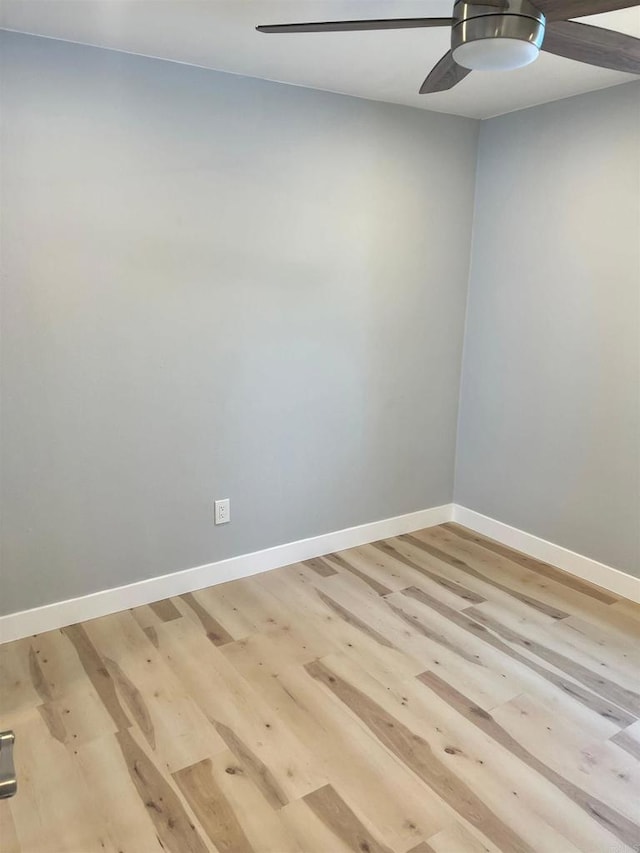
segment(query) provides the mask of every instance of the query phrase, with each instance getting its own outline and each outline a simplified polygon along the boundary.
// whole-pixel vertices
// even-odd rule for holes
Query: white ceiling
[[[543,53],[533,65],[511,72],[474,72],[450,92],[419,96],[418,89],[429,70],[449,48],[448,28],[347,33],[266,35],[255,32],[255,25],[303,20],[331,20],[376,17],[450,16],[453,0],[3,0],[0,10],[0,24],[2,28],[187,63],[228,72],[478,118],[484,118],[636,79],[633,75],[606,70]],[[640,37],[640,6],[582,20]]]

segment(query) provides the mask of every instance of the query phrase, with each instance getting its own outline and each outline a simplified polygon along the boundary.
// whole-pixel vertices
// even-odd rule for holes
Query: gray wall
[[[623,570],[640,576],[640,83],[634,83],[530,109],[483,123],[480,135],[473,248],[458,439],[455,498],[461,504]]]
[[[473,121],[300,89],[36,38],[2,35],[3,434],[1,611],[10,612],[314,535],[448,502],[452,499],[455,433],[473,201],[477,128]],[[231,498],[232,524],[214,528],[211,511],[215,497]]]

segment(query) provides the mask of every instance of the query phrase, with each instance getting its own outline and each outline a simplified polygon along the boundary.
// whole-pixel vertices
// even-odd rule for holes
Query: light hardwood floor
[[[0,803],[0,847],[4,853],[120,851],[124,853],[392,853],[525,853],[615,853],[640,849],[640,693],[638,648],[640,608],[457,526],[447,524],[11,643],[0,648],[2,727],[15,729],[19,793]]]

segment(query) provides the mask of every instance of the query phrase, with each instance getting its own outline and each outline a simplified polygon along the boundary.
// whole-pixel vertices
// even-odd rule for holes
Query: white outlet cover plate
[[[228,523],[230,520],[230,500],[228,499],[215,500],[215,523],[216,525]]]

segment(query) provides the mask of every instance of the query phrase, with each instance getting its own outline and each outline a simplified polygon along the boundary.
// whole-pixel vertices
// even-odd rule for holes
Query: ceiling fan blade
[[[298,23],[267,25],[262,25],[255,27],[259,32],[268,33],[293,33],[328,32],[404,29],[452,26],[453,18],[399,18],[397,19],[381,19],[321,22]]]
[[[419,90],[420,94],[428,94],[448,90],[452,88],[470,73],[470,69],[465,68],[457,64],[453,58],[452,52],[450,49],[434,67],[423,83]]]
[[[638,5],[637,0],[533,0],[536,7],[545,14],[548,21],[562,20],[609,12]]]
[[[542,49],[553,54],[597,66],[630,73],[640,74],[640,39],[621,33],[572,21],[547,22]]]

